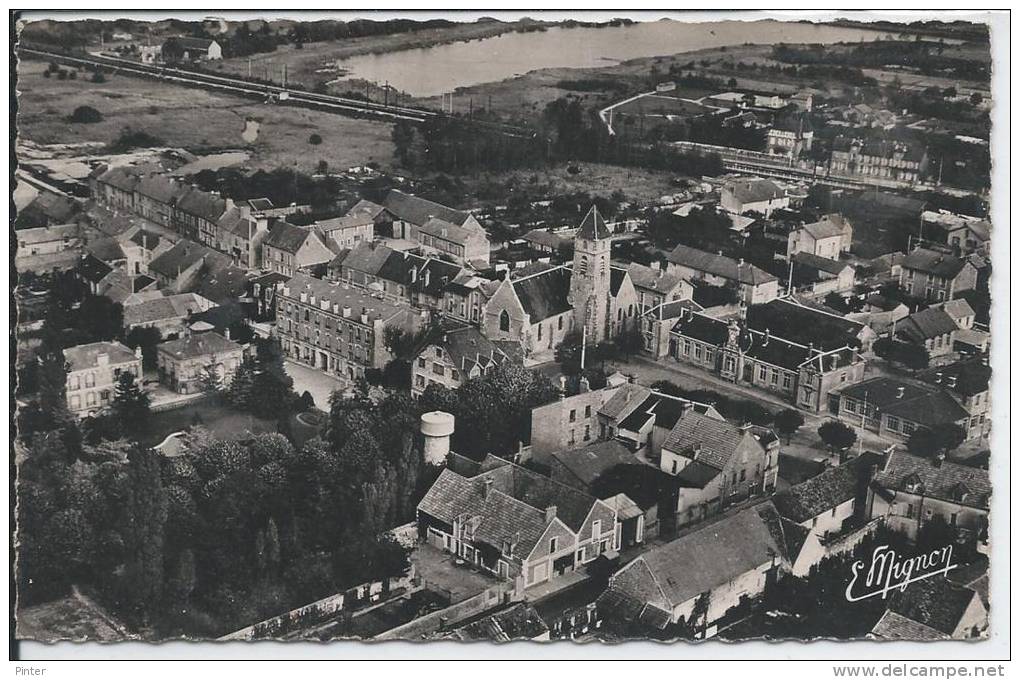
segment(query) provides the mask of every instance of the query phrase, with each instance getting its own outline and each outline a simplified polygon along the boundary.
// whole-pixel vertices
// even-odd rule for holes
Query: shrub
[[[69,122],[89,124],[99,122],[103,120],[102,114],[94,108],[89,106],[78,106],[69,118]]]
[[[92,83],[105,83],[106,79],[103,73],[97,70],[93,75],[91,79]]]
[[[322,143],[322,137],[316,133],[312,133],[309,138],[309,143],[313,145],[318,145]]]

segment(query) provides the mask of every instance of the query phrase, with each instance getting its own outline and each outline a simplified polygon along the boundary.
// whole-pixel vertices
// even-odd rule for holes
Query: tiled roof
[[[438,345],[446,351],[455,365],[466,374],[476,366],[484,368],[514,358],[511,354],[504,350],[504,346],[498,345],[484,336],[476,327],[465,324],[458,327],[438,330],[426,341],[428,345]]]
[[[124,325],[134,325],[169,319],[186,318],[189,314],[201,311],[202,307],[193,292],[157,298],[124,307]]]
[[[532,640],[550,632],[548,627],[530,603],[520,602],[493,613],[487,613],[480,618],[461,625],[451,632],[451,636],[462,641],[481,640],[492,642],[508,642],[516,640]]]
[[[568,239],[553,233],[545,229],[533,229],[525,234],[522,238],[527,241],[533,243],[556,249],[570,242]]]
[[[149,251],[156,249],[165,238],[153,231],[140,228],[133,233],[129,239],[133,243]]]
[[[335,284],[303,274],[296,274],[284,284],[284,290],[291,299],[299,299],[302,292],[314,297],[317,305],[324,301],[330,306],[350,307],[353,315],[360,315],[362,309],[367,310],[370,317],[389,320],[402,315],[406,317],[416,316],[415,310],[407,305],[396,304],[374,297],[362,290],[341,284]]]
[[[669,261],[675,264],[730,280],[749,285],[758,285],[779,280],[775,276],[749,263],[741,262],[725,256],[711,253],[680,244],[666,257]]]
[[[883,377],[877,377],[845,388],[840,394],[862,401],[866,399],[869,406],[874,406],[880,411],[926,426],[958,422],[970,416],[946,391],[923,384]],[[900,387],[903,391],[900,397]]]
[[[598,413],[604,415],[613,420],[618,420],[626,415],[637,405],[643,402],[651,392],[650,388],[634,383],[629,382],[620,386],[610,399],[599,408]]]
[[[760,179],[752,179],[750,180],[737,180],[729,182],[724,186],[724,190],[729,190],[739,202],[743,204],[773,200],[784,197],[784,191],[770,180]]]
[[[906,487],[909,482],[919,484],[925,496],[987,510],[992,490],[988,471],[946,460],[940,462],[932,458],[916,456],[899,450],[895,450],[888,455],[885,465],[878,472],[874,481],[878,486],[891,490],[906,491]]]
[[[148,266],[149,270],[163,275],[173,280],[182,272],[202,259],[209,267],[225,266],[230,263],[230,258],[225,255],[193,241],[182,239],[171,248],[153,259]]]
[[[775,528],[780,524],[771,505],[764,503],[741,511],[700,527],[672,541],[647,552],[611,577],[608,590],[617,592],[614,599],[622,603],[630,602],[630,610],[634,611],[637,603],[654,606],[664,611],[670,611],[749,572],[783,559],[786,553]]]
[[[958,331],[958,327],[953,318],[942,309],[930,307],[910,315],[900,321],[897,326],[897,334],[902,335],[911,341],[922,345],[927,340]]]
[[[142,177],[135,188],[136,192],[161,204],[170,205],[190,188],[181,185],[162,175],[156,174],[151,174]]]
[[[928,369],[917,374],[918,378],[929,384],[938,385],[965,397],[969,397],[988,391],[991,375],[991,368],[985,362],[984,358],[978,357]]]
[[[480,233],[477,229],[470,229],[435,217],[431,217],[423,224],[418,227],[419,232],[431,235],[444,240],[463,245],[468,243],[471,240],[478,237]]]
[[[629,449],[616,439],[589,445],[581,448],[564,450],[552,454],[553,458],[579,483],[580,488],[589,489],[594,481],[602,474],[608,470],[619,465],[638,465],[642,464]]]
[[[263,247],[269,246],[293,254],[297,252],[313,234],[312,230],[295,226],[283,220],[277,220],[271,227],[267,236],[263,243]]]
[[[159,344],[157,348],[160,353],[170,354],[176,359],[190,359],[215,354],[221,354],[242,350],[240,345],[215,332],[204,333],[192,334],[182,338]]]
[[[837,466],[826,468],[822,473],[775,495],[773,501],[780,515],[797,523],[804,522],[831,510],[837,506],[858,496],[863,490],[868,480],[866,476],[869,464],[878,464],[880,457],[868,453]]]
[[[962,298],[955,298],[932,306],[942,309],[954,319],[963,319],[967,317],[975,317],[975,312],[966,300]]]
[[[703,463],[722,470],[730,458],[746,437],[751,436],[748,432],[729,423],[690,410],[680,418],[664,442],[662,448],[697,462]]]
[[[611,233],[596,206],[592,205],[585,217],[583,219],[576,237],[581,239],[594,240],[606,239],[611,237]]]
[[[627,270],[635,287],[656,293],[665,293],[673,291],[683,280],[681,276],[667,272],[664,268],[657,269],[636,263],[627,264]]]
[[[891,610],[887,610],[875,625],[870,632],[871,636],[882,639],[917,641],[940,640],[950,639],[949,635],[899,614]]]
[[[180,36],[171,39],[176,40],[180,45],[186,49],[199,49],[207,52],[215,41],[208,39],[186,36]]]
[[[614,297],[618,295],[624,281],[628,275],[627,269],[611,266],[610,269],[610,294]]]
[[[905,591],[893,595],[889,606],[890,610],[906,618],[949,635],[953,634],[970,604],[977,595],[973,589],[952,582],[944,577],[935,577],[916,581],[908,586]]]
[[[220,230],[245,239],[248,239],[251,232],[252,220],[242,217],[241,212],[238,208],[234,207],[226,211],[217,221],[217,225]]]
[[[218,222],[227,210],[228,206],[227,202],[218,195],[196,189],[191,189],[178,198],[176,205],[177,209],[188,214],[214,223]]]
[[[802,229],[815,239],[829,238],[843,235],[846,224],[845,218],[841,215],[835,213],[824,215],[819,221],[803,225]]]
[[[515,292],[532,324],[573,309],[567,298],[570,291],[571,269],[564,267],[557,267],[520,279],[510,280]]]
[[[455,209],[393,189],[387,195],[383,203],[383,207],[396,218],[419,226],[423,225],[431,218],[435,217],[458,226],[463,225],[470,215],[466,212]]]
[[[110,237],[101,237],[88,242],[86,249],[97,258],[105,262],[111,262],[127,258],[120,243],[116,238]]]
[[[126,192],[133,192],[139,182],[139,178],[135,173],[124,167],[114,167],[97,177],[97,182],[109,185]]]
[[[677,319],[683,314],[690,312],[701,312],[705,309],[693,300],[690,299],[686,300],[676,300],[663,303],[654,307],[649,308],[644,315],[657,319],[668,320]]]
[[[316,226],[327,232],[369,225],[373,225],[377,217],[385,208],[366,200],[361,200],[342,216],[315,222]]]
[[[75,371],[98,367],[98,357],[103,354],[107,355],[109,364],[115,365],[139,360],[135,352],[121,343],[116,341],[110,342],[102,341],[67,348],[63,350],[65,362],[70,364],[70,370]]]
[[[100,259],[89,253],[81,261],[78,266],[78,275],[84,280],[93,283],[97,283],[107,276],[113,269]]]
[[[793,259],[795,263],[795,270],[801,267],[805,267],[836,276],[840,275],[844,270],[851,267],[849,263],[819,256],[809,252],[803,251],[794,254]]]
[[[34,244],[66,239],[77,239],[80,233],[80,227],[76,224],[65,224],[42,227],[23,229],[17,229],[16,234],[18,241],[27,244]]]
[[[768,330],[772,336],[805,346],[814,345],[815,349],[828,350],[837,349],[850,344],[856,344],[859,335],[865,328],[864,324],[784,299],[777,299],[767,303],[749,306],[746,313],[746,323],[749,328],[762,332]]]
[[[953,279],[960,273],[966,264],[965,260],[940,252],[922,248],[918,248],[906,255],[902,262],[902,268],[933,274],[942,278]]]
[[[531,507],[543,510],[551,506],[557,506],[557,518],[564,522],[571,530],[578,531],[597,500],[588,494],[558,482],[526,468],[513,464],[506,464],[494,469],[483,472],[474,479],[478,480],[493,479],[493,488]]]
[[[246,269],[236,266],[229,262],[224,263],[216,261],[214,265],[208,267],[204,275],[199,280],[193,291],[211,301],[221,305],[236,301],[247,294],[249,279],[249,273]]]
[[[335,266],[339,265],[369,275],[376,276],[387,261],[391,254],[397,252],[386,246],[372,242],[360,242],[345,255],[338,256],[330,266]]]

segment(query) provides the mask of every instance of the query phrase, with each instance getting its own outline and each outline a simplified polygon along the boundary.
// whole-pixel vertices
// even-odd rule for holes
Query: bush
[[[892,362],[899,363],[908,368],[916,370],[924,369],[929,366],[930,357],[927,351],[914,345],[889,338],[879,338],[873,345],[873,350],[877,356]]]
[[[106,79],[103,73],[97,70],[93,75],[91,79],[92,83],[105,83]]]
[[[309,138],[309,143],[313,145],[318,145],[322,143],[322,137],[316,133],[312,133]]]
[[[102,114],[94,108],[89,106],[79,106],[71,115],[68,120],[73,123],[78,123],[89,124],[99,122],[103,120]]]
[[[841,422],[833,420],[829,420],[818,428],[818,435],[830,450],[839,452],[843,452],[849,449],[857,441],[857,436],[853,429]]]

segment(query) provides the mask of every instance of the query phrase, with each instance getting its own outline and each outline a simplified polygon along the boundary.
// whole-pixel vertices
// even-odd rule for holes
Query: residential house
[[[930,641],[935,640],[965,640],[987,637],[988,610],[979,593],[972,588],[952,581],[950,574],[914,581],[904,591],[893,591],[888,608],[869,633],[869,638],[881,640]]]
[[[877,377],[846,387],[838,393],[838,418],[855,427],[861,427],[885,437],[905,442],[919,428],[955,423],[961,426],[972,437],[976,435],[969,428],[971,414],[958,403],[949,392],[944,389],[926,384],[885,377]]]
[[[522,360],[522,351],[511,342],[492,341],[482,335],[476,327],[465,324],[446,322],[444,326],[435,330],[421,345],[412,360],[410,385],[412,396],[420,396],[429,385],[438,385],[451,389],[455,389],[470,379],[485,375],[506,361],[518,363]]]
[[[72,270],[77,266],[83,253],[83,248],[79,224],[69,224],[21,229],[14,231],[18,245],[14,263],[17,271],[41,273],[57,270]]]
[[[125,305],[123,309],[125,332],[138,328],[157,328],[164,339],[173,334],[180,335],[184,333],[191,317],[214,306],[212,302],[194,293],[183,293],[156,297]]]
[[[162,292],[158,290],[156,282],[153,278],[143,274],[132,276],[124,266],[112,270],[95,285],[94,294],[106,297],[124,307],[162,296]]]
[[[798,116],[796,119],[786,118],[776,122],[766,133],[766,149],[769,154],[793,159],[797,159],[803,153],[811,150],[813,142],[813,131],[810,125],[805,119]]]
[[[792,256],[792,281],[794,289],[800,293],[814,297],[823,297],[832,293],[843,294],[852,292],[856,283],[856,269],[848,262],[831,259],[806,252],[798,252]]]
[[[970,414],[970,418],[966,426],[967,438],[971,439],[988,435],[991,423],[989,415],[990,411],[989,388],[991,373],[986,357],[976,357],[941,366],[934,367],[917,374],[918,378],[928,384],[947,390]]]
[[[955,337],[959,329],[954,319],[941,308],[930,307],[910,315],[898,322],[895,328],[896,337],[927,353],[931,357],[943,356],[954,352]]]
[[[727,212],[740,215],[753,212],[768,218],[775,210],[789,207],[790,200],[785,191],[773,182],[769,180],[757,178],[731,180],[723,185],[720,194],[720,205]]]
[[[904,533],[912,539],[916,538],[921,527],[936,518],[955,528],[965,537],[975,539],[980,543],[987,542],[988,512],[992,488],[987,470],[942,459],[937,456],[922,457],[894,449],[887,456],[883,466],[877,470],[869,493],[870,517],[883,517],[887,527]]]
[[[67,366],[66,395],[68,408],[76,417],[94,416],[111,404],[114,397],[117,383],[121,375],[126,372],[134,375],[140,384],[142,373],[141,348],[133,350],[116,341],[108,342],[103,341],[63,349],[64,360]]]
[[[924,235],[928,238],[936,237],[943,243],[951,247],[957,256],[965,256],[976,253],[987,255],[990,241],[991,223],[986,219],[952,213],[944,210],[935,211],[925,210],[921,216],[923,226],[925,230]]]
[[[148,265],[149,276],[156,280],[160,288],[169,290],[175,293],[188,292],[196,289],[203,277],[208,276],[210,272],[230,266],[230,257],[190,240],[182,239],[176,243],[169,249],[151,260]]]
[[[113,209],[132,213],[136,213],[135,204],[135,189],[140,181],[137,171],[121,166],[107,168],[97,174],[95,172],[90,178],[90,192],[94,200]]]
[[[835,213],[825,215],[818,221],[804,225],[791,231],[788,236],[787,249],[787,258],[799,253],[809,253],[813,255],[834,260],[838,260],[841,254],[849,252],[852,242],[853,229],[851,223],[840,214]]]
[[[177,36],[169,38],[164,44],[162,51],[164,60],[168,60],[166,56],[167,52],[167,43],[173,41],[180,47],[183,52],[181,60],[186,62],[222,60],[223,56],[221,45],[215,40],[185,36]]]
[[[778,475],[779,441],[770,431],[748,425],[740,427],[690,410],[681,416],[662,446],[659,463],[662,471],[674,476],[681,482],[675,511],[678,525],[693,524],[721,511],[730,504],[774,491]]]
[[[172,221],[177,231],[186,237],[209,247],[220,249],[219,224],[227,212],[234,207],[233,200],[222,198],[217,194],[202,191],[196,188],[187,188],[176,199],[173,205]]]
[[[199,236],[197,230],[193,231],[178,229],[175,220],[174,205],[180,197],[193,190],[189,187],[161,174],[141,174],[134,186],[133,193],[134,197],[132,211],[144,219],[163,227],[177,231],[187,238],[198,241]]]
[[[662,631],[670,627],[697,630],[698,637],[714,635],[715,625],[734,609],[747,606],[762,596],[788,568],[786,538],[782,530],[783,524],[773,506],[767,502],[753,506],[698,527],[674,540],[646,552],[613,574],[604,593],[597,600],[598,609],[607,617],[628,624],[628,631],[636,624],[652,631]],[[708,604],[705,611],[698,603]]]
[[[287,357],[352,383],[364,377],[365,369],[382,369],[394,357],[386,337],[386,329],[392,329],[414,336],[424,324],[423,315],[406,305],[396,305],[344,284],[334,284],[302,274],[296,274],[277,291],[276,331]]]
[[[576,394],[568,395],[564,378],[561,388],[561,399],[533,408],[531,416],[531,450],[533,455],[540,456],[606,439],[607,435],[604,424],[600,428],[599,411],[625,384],[625,379],[611,379],[604,388],[594,390],[582,389]]]
[[[792,576],[807,577],[815,566],[824,559],[851,551],[878,526],[878,521],[869,518],[867,504],[867,492],[874,466],[884,461],[880,455],[866,452],[837,466],[828,467],[819,474],[774,495],[772,501],[782,518],[796,525],[797,529],[787,528],[787,533],[803,533],[799,549],[789,555]]]
[[[913,184],[918,182],[927,171],[928,157],[925,149],[913,143],[882,139],[872,139],[850,138],[839,136],[833,142],[829,170],[832,174],[851,176],[880,178]]]
[[[940,302],[956,298],[960,292],[976,289],[978,270],[970,261],[937,251],[924,248],[917,248],[902,259],[899,284],[909,295],[931,302]]]
[[[237,369],[244,360],[245,347],[216,332],[200,333],[188,333],[183,337],[157,345],[157,367],[161,384],[179,394],[195,394],[205,390],[212,378],[222,385],[228,385]]]
[[[282,220],[277,220],[270,228],[268,235],[262,240],[262,271],[274,272],[289,276],[318,265],[324,265],[332,261],[336,255],[325,244],[322,239],[314,229],[298,227]]]
[[[315,222],[314,227],[323,237],[328,245],[331,241],[335,248],[354,248],[360,243],[373,241],[375,233],[375,225],[385,220],[384,207],[366,200],[362,200],[355,204],[344,216]]]
[[[668,302],[684,300],[690,300],[693,295],[693,286],[675,271],[671,272],[659,261],[655,261],[649,266],[633,263],[627,264],[626,268],[637,294],[639,313],[644,314],[653,308]]]
[[[532,229],[521,237],[524,242],[532,249],[540,252],[554,254],[562,253],[572,248],[572,240],[547,229]]]
[[[442,312],[445,316],[478,325],[482,323],[482,317],[486,304],[499,286],[499,282],[487,279],[465,269],[456,276],[443,288]]]
[[[677,246],[667,257],[668,265],[667,271],[693,282],[702,282],[710,285],[731,287],[737,291],[740,298],[746,304],[765,303],[778,297],[780,292],[780,283],[777,277],[749,263],[689,247],[681,244]]]
[[[393,189],[389,192],[382,204],[392,221],[393,236],[417,242],[426,254],[444,254],[461,264],[476,262],[481,266],[489,265],[489,241],[484,229],[474,216],[467,212],[455,209]]]
[[[472,477],[465,477],[448,468],[444,469],[417,507],[417,523],[420,537],[431,545],[456,555],[470,564],[515,583],[519,590],[549,582],[583,567],[603,555],[614,557],[620,548],[621,530],[615,509],[606,502],[513,463],[490,456],[483,463],[484,471]]]

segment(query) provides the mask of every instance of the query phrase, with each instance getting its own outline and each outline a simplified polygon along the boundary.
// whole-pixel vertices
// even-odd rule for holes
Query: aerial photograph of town
[[[810,640],[986,642],[990,635],[991,385],[993,240],[992,207],[992,30],[983,20],[882,20],[850,10],[824,20],[699,18],[678,12],[568,19],[539,10],[508,15],[248,12],[204,12],[73,15],[41,11],[12,14],[12,344],[12,608],[17,641],[430,641],[667,642],[677,654],[701,641]]]

